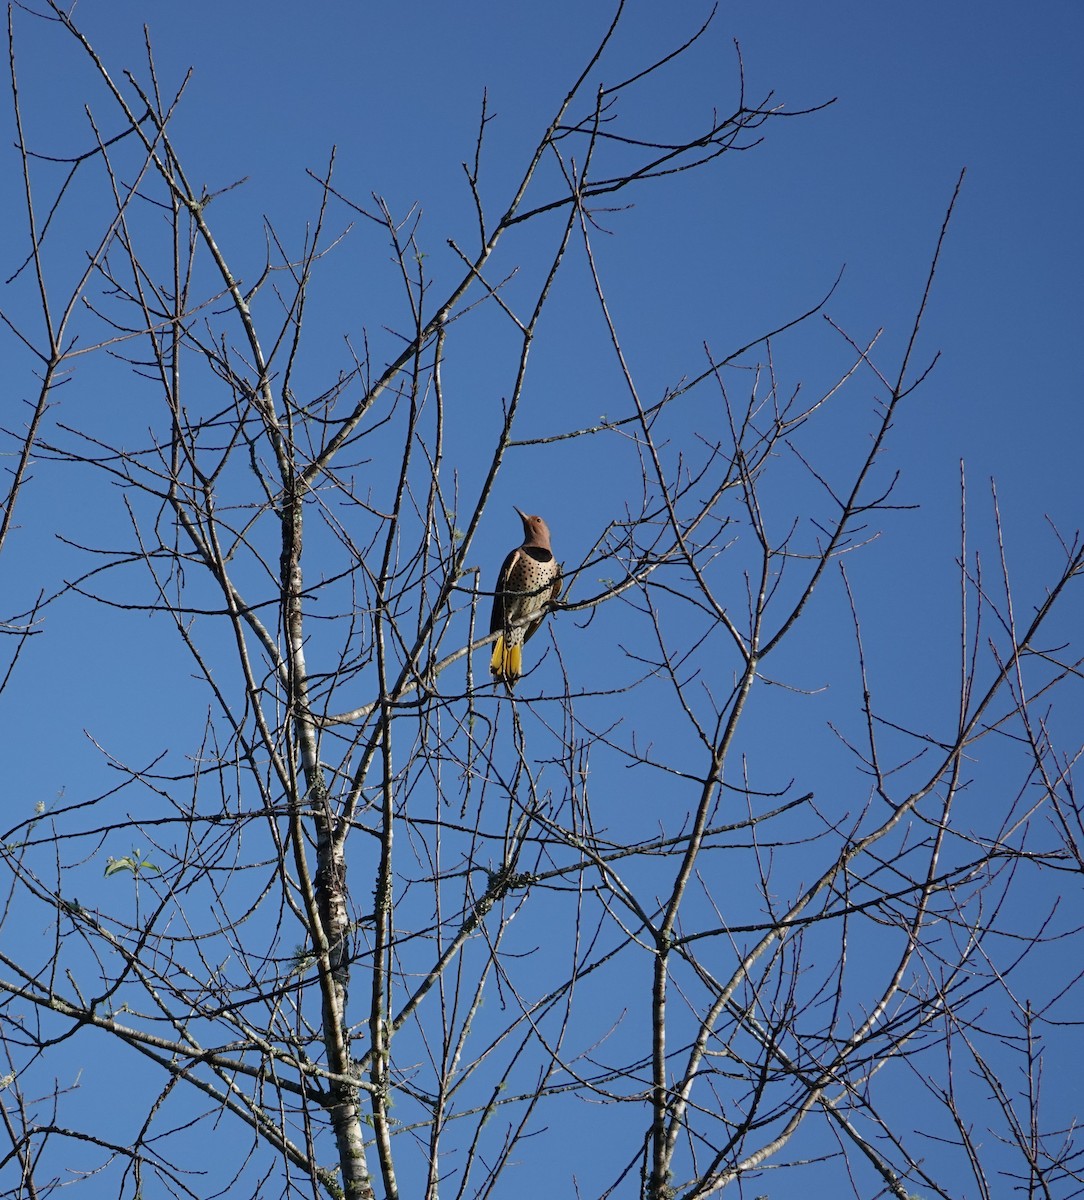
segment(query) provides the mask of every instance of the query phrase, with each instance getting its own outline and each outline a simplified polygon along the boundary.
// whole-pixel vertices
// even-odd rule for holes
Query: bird
[[[551,603],[556,600],[561,586],[561,569],[552,552],[549,528],[542,517],[525,513],[513,506],[523,524],[524,542],[507,555],[501,568],[494,593],[490,633],[498,633],[491,661],[491,673],[511,689],[522,673],[522,646],[538,629]]]

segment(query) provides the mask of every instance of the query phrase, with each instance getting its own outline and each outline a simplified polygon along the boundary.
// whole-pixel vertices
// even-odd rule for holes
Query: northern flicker
[[[523,523],[524,543],[508,554],[500,570],[494,594],[490,632],[499,633],[491,660],[491,672],[511,688],[522,673],[522,646],[538,629],[549,605],[557,597],[561,584],[561,569],[552,552],[549,528],[540,516],[526,514],[515,508]]]

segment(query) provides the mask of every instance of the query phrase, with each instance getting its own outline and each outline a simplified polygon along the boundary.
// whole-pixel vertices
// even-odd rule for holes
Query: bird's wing
[[[506,624],[505,595],[509,575],[520,553],[520,549],[516,548],[507,555],[499,573],[495,587],[491,614],[490,633],[495,633],[502,630]]]

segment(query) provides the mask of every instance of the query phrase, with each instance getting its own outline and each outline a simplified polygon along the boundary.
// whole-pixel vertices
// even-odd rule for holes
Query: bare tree
[[[331,161],[314,175],[313,221],[303,234],[266,225],[266,260],[233,261],[214,225],[231,189],[204,190],[174,140],[171,123],[183,96],[160,81],[149,44],[143,70],[116,78],[65,10],[48,3],[49,36],[91,63],[109,107],[94,110],[77,155],[30,142],[13,32],[11,63],[27,220],[11,283],[38,302],[3,316],[27,362],[5,422],[16,450],[0,539],[11,539],[15,499],[91,494],[110,519],[68,546],[60,579],[10,604],[7,703],[26,688],[34,638],[74,613],[88,639],[151,634],[156,696],[130,696],[132,722],[160,712],[166,727],[141,730],[138,752],[101,744],[114,785],[9,815],[3,842],[4,1195],[43,1196],[77,1178],[115,1195],[489,1196],[524,1187],[522,1163],[558,1193],[700,1197],[799,1166],[838,1194],[998,1195],[1006,1176],[1027,1195],[1070,1196],[1081,1189],[1071,1114],[1041,1104],[1042,1045],[1075,1046],[1062,1018],[1078,993],[1077,932],[1057,900],[1081,875],[1081,817],[1055,703],[1080,686],[1078,540],[1059,541],[1051,577],[1015,586],[993,498],[993,566],[973,552],[977,518],[962,489],[954,658],[935,673],[921,722],[902,721],[867,623],[878,602],[862,553],[899,508],[889,435],[930,366],[916,345],[952,208],[937,240],[905,349],[895,360],[826,322],[843,359],[836,376],[799,390],[776,363],[777,348],[822,305],[747,345],[711,353],[665,394],[645,395],[625,357],[595,246],[604,212],[652,180],[668,186],[757,140],[790,110],[739,93],[727,116],[650,141],[621,121],[621,101],[679,69],[694,40],[600,88],[621,9],[502,196],[486,180],[486,103],[466,175],[477,227],[429,234],[418,215],[341,193]],[[514,693],[488,678],[488,615],[497,565],[474,557],[483,520],[515,540],[519,522],[491,504],[500,477],[530,452],[558,479],[585,442],[630,486],[608,526],[554,539],[565,580]],[[583,264],[624,386],[621,410],[555,429],[529,388],[529,360],[564,265]],[[382,233],[402,289],[377,347],[351,334],[330,366],[312,313],[353,223]],[[483,337],[499,348],[506,385],[483,402],[446,378],[451,348]],[[831,723],[795,666],[833,628]],[[844,395],[864,404],[865,424],[822,436]],[[85,262],[56,261],[51,242],[65,226],[86,239]],[[88,376],[98,403],[53,408]],[[1065,963],[1032,992],[1021,984],[1054,955]],[[93,897],[72,890],[86,863],[103,876]],[[434,266],[430,248],[446,240],[456,267]],[[585,629],[593,640],[590,678],[578,668]],[[121,392],[141,397],[134,415],[107,402]]]

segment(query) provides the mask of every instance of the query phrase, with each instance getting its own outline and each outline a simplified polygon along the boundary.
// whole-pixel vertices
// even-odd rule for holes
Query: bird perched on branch
[[[491,660],[491,673],[511,688],[522,673],[522,646],[538,629],[551,603],[557,598],[561,584],[561,569],[552,552],[549,528],[540,516],[526,514],[515,508],[523,523],[524,543],[508,554],[500,570],[494,594],[490,633],[499,633]]]

